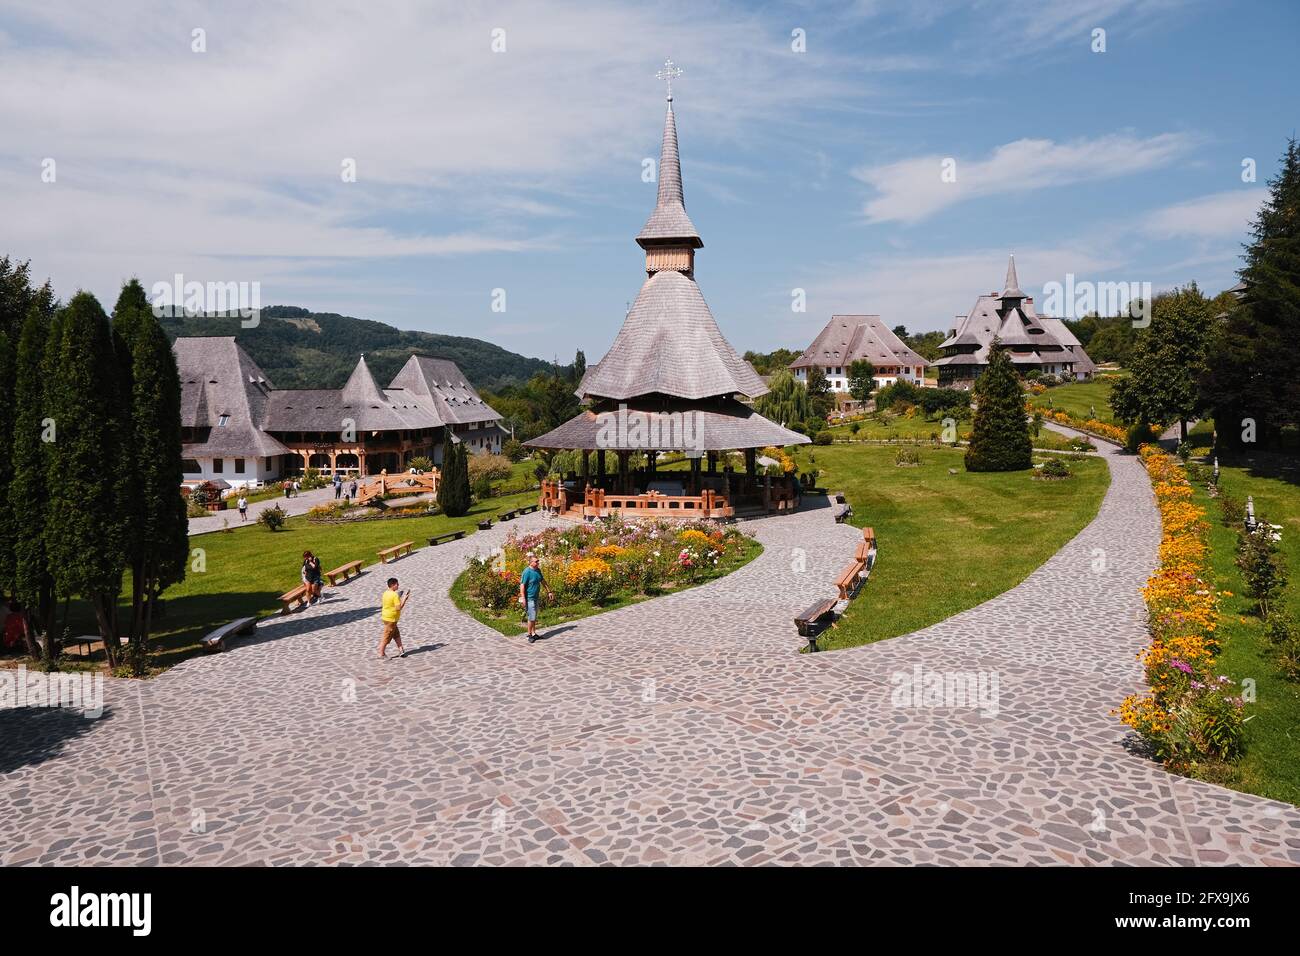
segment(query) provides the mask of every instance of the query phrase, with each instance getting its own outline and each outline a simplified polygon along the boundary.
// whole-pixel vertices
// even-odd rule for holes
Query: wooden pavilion
[[[685,210],[671,84],[662,142],[656,207],[636,239],[645,253],[646,279],[607,355],[587,371],[575,392],[587,407],[567,423],[524,444],[537,449],[579,451],[578,473],[542,483],[540,506],[578,519],[610,515],[725,518],[746,512],[762,513],[796,508],[799,489],[793,475],[769,476],[757,473],[757,450],[806,443],[810,439],[764,418],[739,399],[753,399],[768,392],[763,380],[723,336],[694,280],[694,257],[703,242]],[[690,463],[689,471],[657,471],[656,460],[664,452],[683,452]],[[743,472],[729,463],[732,451],[744,453]],[[629,464],[634,455],[645,455],[645,467],[634,471]]]

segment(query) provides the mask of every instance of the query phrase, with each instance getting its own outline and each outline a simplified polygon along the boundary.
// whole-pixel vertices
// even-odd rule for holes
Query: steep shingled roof
[[[576,392],[581,397],[624,399],[654,393],[690,399],[735,394],[753,398],[767,393],[768,387],[749,364],[738,354],[722,334],[694,280],[676,271],[665,269],[647,278],[608,353],[596,365],[589,367]]]
[[[262,371],[238,344],[233,336],[177,338],[173,347],[181,383],[181,423],[184,428],[209,428],[206,442],[185,444],[184,452],[187,457],[269,457],[289,452],[283,444],[259,428],[272,386]]]
[[[411,395],[425,400],[444,423],[462,424],[500,420],[502,416],[481,398],[455,363],[448,360],[412,355],[390,384],[390,389],[402,389]]]
[[[702,247],[703,243],[685,209],[675,117],[670,99],[667,106],[658,173],[657,199],[655,209],[637,237],[637,242],[643,246],[661,244],[666,240],[680,240],[696,248]]]
[[[834,315],[814,341],[789,367],[793,369],[815,365],[846,366],[857,360],[866,359],[876,366],[896,364],[901,366],[924,367],[930,364],[907,345],[885,325],[878,315]]]

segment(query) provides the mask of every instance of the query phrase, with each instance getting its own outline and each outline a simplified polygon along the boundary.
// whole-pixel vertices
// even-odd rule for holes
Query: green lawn
[[[537,621],[539,628],[547,629],[586,617],[645,601],[658,595],[637,594],[617,594],[598,606],[586,601],[556,607],[551,605],[544,599],[539,603]],[[482,623],[507,636],[527,633],[521,609],[514,606],[499,612],[481,608],[468,594],[465,587],[467,573],[462,573],[453,584],[450,594],[457,607]],[[725,576],[748,563],[762,553],[763,547],[756,539],[746,538],[742,550],[727,553],[716,567],[704,572],[691,584],[663,590],[660,594],[679,592]]]
[[[987,600],[1019,583],[1065,544],[1095,516],[1110,480],[1105,462],[1096,458],[1069,458],[1074,477],[1060,482],[1032,481],[1029,472],[978,474],[964,471],[962,449],[921,448],[921,466],[901,468],[894,465],[895,448],[865,445],[800,448],[800,470],[807,468],[810,455],[826,473],[818,484],[844,492],[853,509],[853,524],[874,527],[879,544],[879,559],[870,579],[838,624],[818,638],[820,648],[837,649],[874,642],[925,627]]]
[[[852,423],[834,426],[828,429],[837,441],[869,440],[874,441],[911,441],[930,442],[938,440],[943,430],[942,420],[928,420],[919,415],[911,418],[905,416],[889,417],[883,422],[870,417],[856,423],[860,427],[855,434],[852,429]],[[1033,441],[1034,447],[1049,450],[1066,450],[1069,446],[1069,439],[1044,427]],[[969,440],[974,424],[968,421],[957,424],[958,439],[963,441]]]
[[[300,583],[301,553],[309,549],[320,555],[325,571],[359,558],[368,566],[376,563],[378,550],[410,539],[423,548],[432,535],[455,529],[473,530],[481,518],[537,501],[536,491],[527,491],[474,504],[469,514],[460,518],[436,516],[330,525],[310,524],[303,515],[290,518],[281,531],[273,533],[258,524],[191,537],[191,549],[202,549],[206,571],[188,571],[185,581],[164,592],[165,617],[156,625],[151,643],[153,665],[166,668],[200,651],[197,640],[218,625],[240,617],[278,613],[278,596]],[[96,633],[89,607],[74,601],[68,623],[73,634]],[[344,587],[373,590],[377,602],[381,579],[371,568],[365,576]],[[402,561],[392,564],[392,572],[400,577]]]
[[[1206,509],[1212,523],[1210,543],[1216,588],[1232,592],[1233,596],[1222,599],[1219,635],[1222,646],[1219,662],[1222,671],[1238,682],[1248,677],[1256,681],[1257,702],[1247,705],[1246,754],[1234,769],[1235,775],[1225,782],[1234,788],[1300,805],[1300,684],[1284,680],[1273,662],[1261,622],[1254,614],[1255,599],[1245,596],[1240,573],[1235,565],[1236,529],[1223,527],[1218,506],[1200,487],[1196,502]],[[1283,527],[1281,546],[1292,578],[1285,605],[1292,613],[1300,617],[1300,467],[1293,458],[1290,472],[1275,470],[1262,455],[1254,467],[1221,467],[1221,490],[1244,501],[1247,495],[1253,495],[1258,516]]]
[[[1121,425],[1116,419],[1109,403],[1111,385],[1116,375],[1099,375],[1089,382],[1076,382],[1049,388],[1040,395],[1029,396],[1031,402],[1035,407],[1060,409],[1075,417],[1085,419],[1092,417],[1092,410],[1095,409],[1097,419],[1110,424]]]

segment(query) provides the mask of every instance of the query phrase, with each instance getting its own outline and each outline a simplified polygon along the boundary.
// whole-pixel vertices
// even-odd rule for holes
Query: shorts
[[[399,628],[397,622],[384,622],[383,627],[383,639],[385,642],[390,641],[400,641],[401,637]]]
[[[526,619],[530,622],[535,622],[537,617],[537,598],[526,598]]]

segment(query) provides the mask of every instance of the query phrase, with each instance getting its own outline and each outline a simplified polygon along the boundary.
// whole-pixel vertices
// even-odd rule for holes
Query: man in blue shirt
[[[541,589],[545,587],[548,599],[553,600],[553,594],[539,568],[539,561],[536,555],[530,554],[528,558],[528,565],[521,574],[519,600],[526,610],[528,641],[531,645],[536,639],[536,626],[537,604]]]

